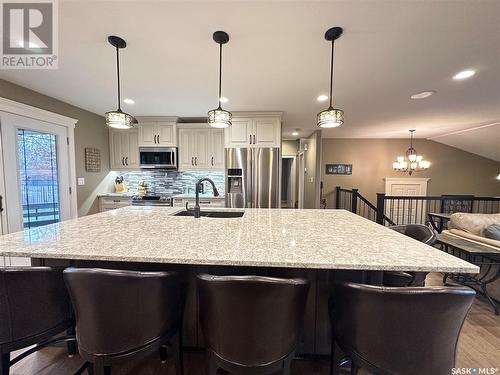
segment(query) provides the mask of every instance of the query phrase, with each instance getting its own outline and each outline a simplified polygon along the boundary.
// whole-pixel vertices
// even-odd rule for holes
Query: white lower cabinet
[[[118,197],[106,196],[102,196],[100,197],[99,198],[99,208],[100,212],[103,212],[120,208],[128,206],[130,206],[132,202],[132,198],[130,197]]]
[[[180,128],[178,131],[179,136],[178,149],[179,171],[190,170],[222,170],[224,167],[224,133],[222,129],[199,128],[195,129],[191,128]]]
[[[225,207],[225,200],[220,198],[208,198],[204,197],[199,199],[199,203],[200,207]],[[195,198],[174,198],[173,201],[173,206],[176,207],[185,207],[188,202],[188,206],[192,208],[195,204]]]

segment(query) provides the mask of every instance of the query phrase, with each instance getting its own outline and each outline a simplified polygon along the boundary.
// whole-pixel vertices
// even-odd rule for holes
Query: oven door
[[[153,148],[145,147],[139,149],[140,155],[140,168],[154,168],[173,169],[177,169],[177,148]]]

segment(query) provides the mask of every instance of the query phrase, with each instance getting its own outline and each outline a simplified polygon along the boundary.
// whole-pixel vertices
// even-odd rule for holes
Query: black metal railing
[[[430,196],[390,196],[383,193],[377,193],[377,197],[376,210],[377,214],[376,221],[380,224],[386,224],[386,217],[397,225],[404,224],[429,224],[429,214],[448,214],[456,212],[481,213],[489,214],[500,212],[500,197],[478,197],[470,195],[452,195]]]
[[[359,193],[358,189],[345,189],[338,186],[335,189],[335,208],[340,209],[345,209],[349,211],[357,214],[369,220],[376,221],[377,217],[377,210],[376,206],[363,196]],[[391,225],[395,225],[388,216],[383,218],[384,224]]]
[[[430,222],[429,214],[448,214],[457,212],[480,213],[490,214],[493,213],[500,213],[500,197],[478,197],[471,195],[452,195],[430,196],[391,196],[384,193],[377,193],[377,201],[375,205],[359,193],[358,189],[347,189],[337,186],[335,189],[335,208],[340,209],[344,209],[357,214],[363,217],[383,225],[424,224],[428,225]]]

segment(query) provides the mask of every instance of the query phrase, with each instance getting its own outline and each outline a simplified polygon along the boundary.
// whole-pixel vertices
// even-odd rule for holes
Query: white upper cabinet
[[[180,128],[178,131],[179,137],[178,148],[179,170],[216,170],[224,168],[224,133],[222,129],[213,129],[206,127],[193,129],[191,124],[188,128]]]
[[[112,170],[133,169],[139,169],[139,161],[138,130],[134,128],[129,130],[117,130],[111,129],[109,130],[110,148],[110,167]]]
[[[259,113],[233,113],[232,126],[225,129],[225,146],[233,148],[240,147],[281,147],[281,113]]]
[[[139,147],[177,147],[176,120],[167,121],[151,118],[143,118],[139,120],[139,125],[138,127],[139,131],[138,135],[139,141]]]

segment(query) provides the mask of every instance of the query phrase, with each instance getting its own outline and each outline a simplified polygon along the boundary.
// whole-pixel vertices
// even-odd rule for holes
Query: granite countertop
[[[344,210],[307,210],[245,209],[244,217],[223,219],[203,217],[199,219],[170,216],[182,209],[170,207],[141,207],[131,206],[11,234],[0,236],[0,255],[49,258],[100,260],[208,265],[229,265],[331,269],[425,271],[447,272],[478,273],[478,267],[458,258],[424,244]]]

